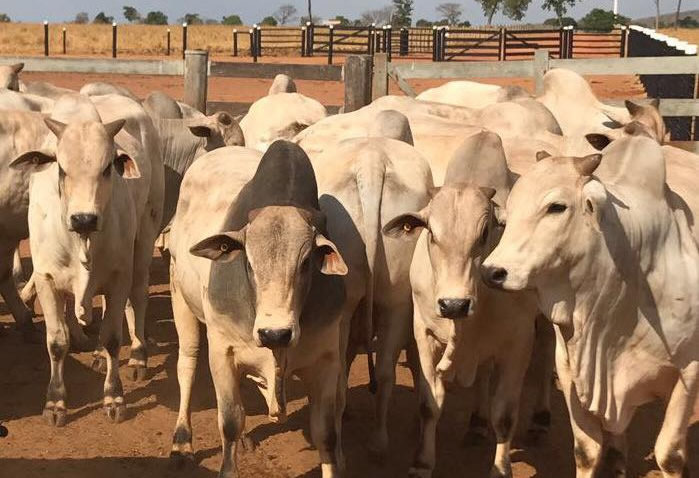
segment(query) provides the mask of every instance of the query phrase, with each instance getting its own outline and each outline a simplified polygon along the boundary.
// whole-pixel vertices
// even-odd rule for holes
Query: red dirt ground
[[[69,422],[64,429],[49,428],[41,416],[50,367],[44,345],[25,345],[21,341],[4,306],[0,304],[0,354],[0,418],[9,429],[9,437],[0,440],[0,477],[43,478],[144,477],[215,478],[221,459],[214,392],[203,349],[193,399],[194,444],[197,466],[177,473],[169,467],[168,457],[179,397],[176,376],[177,339],[172,318],[167,281],[167,269],[159,257],[154,258],[148,319],[155,343],[150,346],[150,379],[134,385],[122,372],[129,414],[127,421],[118,425],[109,424],[101,411],[103,376],[91,369],[91,353],[70,354],[66,362],[65,376],[68,389]],[[342,439],[350,478],[404,476],[416,445],[415,399],[409,371],[400,364],[397,383],[390,412],[390,455],[382,467],[367,460],[366,445],[373,419],[373,400],[368,391],[365,362],[359,359],[352,368]],[[258,445],[255,450],[238,454],[242,477],[320,477],[317,454],[308,443],[308,410],[299,383],[291,383],[289,394],[289,421],[282,426],[267,422],[264,401],[248,382],[243,393],[248,415],[247,429]],[[539,446],[526,446],[523,436],[530,410],[531,384],[523,392],[522,417],[513,455],[515,478],[566,478],[574,475],[570,426],[561,393],[554,392],[552,432]],[[446,410],[439,425],[437,477],[486,476],[494,453],[494,443],[478,447],[463,447],[462,440],[468,423],[470,396],[449,392]],[[660,478],[652,455],[653,444],[662,416],[662,408],[657,404],[642,408],[629,428],[629,476]],[[46,80],[65,87],[78,88],[87,81],[106,80],[131,88],[138,96],[157,88],[180,98],[182,91],[181,78],[167,77],[26,73],[25,81]],[[265,80],[213,79],[210,85],[210,99],[222,101],[251,102],[265,94],[270,82]],[[591,77],[594,90],[601,97],[644,96],[634,77]],[[342,84],[298,81],[299,90],[327,104],[342,104]],[[691,474],[699,476],[699,426],[693,426],[689,436]],[[418,92],[441,82],[415,82]],[[124,347],[121,359],[124,373],[128,349]],[[523,80],[513,82],[531,88],[531,83]],[[699,405],[694,418],[699,421]]]

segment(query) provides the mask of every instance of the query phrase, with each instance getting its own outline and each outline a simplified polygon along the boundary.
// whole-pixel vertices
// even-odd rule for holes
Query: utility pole
[[[613,13],[616,15],[618,15],[618,0],[614,0],[613,3]]]
[[[308,21],[312,23],[313,23],[313,20],[311,8],[311,0],[308,0]]]

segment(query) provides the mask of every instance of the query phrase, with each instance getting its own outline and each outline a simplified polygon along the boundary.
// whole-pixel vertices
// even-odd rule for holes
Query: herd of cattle
[[[594,477],[603,469],[625,477],[625,431],[637,407],[659,398],[668,403],[654,454],[665,478],[688,478],[686,436],[699,388],[699,215],[699,156],[670,146],[656,103],[613,108],[598,102],[584,78],[566,70],[552,70],[544,77],[544,93],[534,98],[522,89],[458,81],[425,92],[416,98],[386,96],[357,111],[330,116],[319,102],[298,93],[292,80],[282,74],[241,120],[223,112],[207,116],[157,91],[142,100],[123,88],[103,83],[86,84],[79,93],[42,82],[20,82],[21,65],[0,66],[0,293],[27,341],[43,340],[25,303],[36,295],[43,309],[51,371],[43,414],[51,425],[62,426],[67,419],[63,366],[69,349],[83,350],[91,344],[82,328],[91,324],[93,297],[102,296],[103,306],[96,362],[105,371],[104,406],[108,419],[119,423],[126,410],[118,363],[124,314],[131,339],[130,371],[136,381],[147,377],[145,322],[153,246],[169,251],[172,305],[179,341],[178,372],[180,403],[171,457],[179,462],[193,456],[190,399],[200,347],[200,323],[205,323],[222,446],[221,478],[237,476],[236,450],[245,433],[245,413],[240,393],[240,379],[250,377],[265,397],[271,421],[286,419],[286,384],[292,375],[302,379],[309,397],[311,438],[319,453],[323,478],[340,476],[345,466],[340,438],[349,366],[357,355],[366,353],[377,410],[368,452],[380,459],[390,443],[387,417],[399,354],[405,349],[417,389],[420,425],[411,477],[430,477],[436,465],[436,431],[448,381],[476,389],[478,399],[471,420],[471,433],[484,435],[491,425],[498,443],[490,477],[511,477],[510,443],[515,431],[524,378],[533,352],[543,356],[530,432],[545,433],[550,423],[549,401],[554,367],[570,413],[577,478]],[[17,246],[28,236],[34,271],[20,294]]]

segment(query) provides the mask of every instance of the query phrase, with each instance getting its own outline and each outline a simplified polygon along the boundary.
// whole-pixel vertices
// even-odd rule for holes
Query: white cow
[[[532,97],[527,91],[520,87],[514,86],[500,86],[487,84],[464,80],[448,82],[438,87],[428,89],[424,91],[416,96],[417,100],[441,103],[478,109],[500,102],[528,98]]]
[[[699,383],[699,292],[696,287],[699,276],[699,250],[690,226],[698,210],[692,210],[668,187],[662,149],[654,140],[644,137],[626,137],[612,143],[603,153],[582,158],[545,158],[517,181],[507,202],[507,226],[499,245],[483,264],[485,279],[491,286],[513,291],[535,289],[543,312],[555,324],[557,372],[570,414],[575,442],[575,458],[578,478],[593,477],[604,462],[603,452],[615,476],[625,476],[625,431],[638,407],[659,397],[667,401],[666,415],[655,445],[655,456],[665,478],[688,477],[686,439],[688,424],[696,402]]]

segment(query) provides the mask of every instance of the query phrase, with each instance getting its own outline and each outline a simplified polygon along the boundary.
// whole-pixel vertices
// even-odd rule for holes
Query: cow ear
[[[538,162],[542,160],[552,156],[548,151],[543,150],[536,152],[536,161]]]
[[[320,269],[321,273],[328,275],[336,275],[343,276],[348,273],[348,268],[334,243],[333,243],[321,234],[317,234],[315,240],[316,250],[322,254]]]
[[[31,151],[21,155],[10,163],[10,167],[14,169],[29,172],[38,172],[44,170],[57,160],[54,154],[40,151]]]
[[[421,229],[427,227],[427,221],[422,212],[418,213],[410,213],[401,215],[389,221],[384,227],[382,231],[385,236],[397,238],[406,236],[410,236]]]
[[[12,70],[14,74],[16,74],[20,73],[23,69],[25,65],[24,63],[15,63],[17,64],[10,65],[10,69]]]
[[[191,132],[194,136],[200,137],[207,138],[211,137],[212,133],[212,129],[207,125],[190,125],[189,128]]]
[[[631,115],[632,117],[642,112],[642,106],[635,103],[629,100],[625,100],[624,104],[625,104],[627,110]]]
[[[216,121],[220,124],[224,126],[230,126],[234,123],[234,119],[229,113],[225,112],[220,112],[216,113]]]
[[[597,231],[601,231],[601,224],[603,217],[604,206],[607,200],[607,194],[605,188],[599,181],[593,180],[584,183],[582,191],[582,198],[583,214],[590,225]]]
[[[118,152],[118,153],[114,161],[114,167],[118,174],[124,178],[129,179],[137,179],[141,177],[140,171],[137,164],[132,157],[125,152]]]
[[[43,118],[46,125],[54,134],[59,140],[64,132],[67,126],[66,124],[56,120],[49,118]]]
[[[239,231],[235,231],[225,232],[211,236],[201,241],[190,248],[190,253],[196,256],[201,257],[220,262],[229,262],[235,259],[240,251],[245,249],[245,227]]]
[[[580,175],[584,177],[592,175],[597,168],[601,162],[602,158],[602,154],[594,154],[579,158],[573,158],[575,168]]]
[[[594,133],[595,134],[590,134],[584,135],[589,144],[598,151],[604,150],[613,140],[607,135]]]

